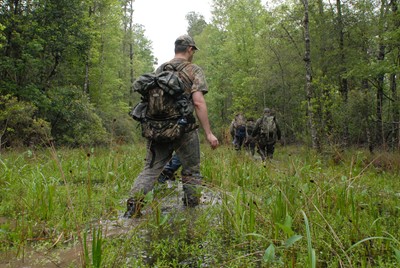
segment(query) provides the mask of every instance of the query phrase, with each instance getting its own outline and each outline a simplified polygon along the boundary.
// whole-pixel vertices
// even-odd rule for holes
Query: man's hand
[[[206,103],[202,92],[197,91],[192,94],[193,102],[195,109],[196,114],[199,121],[204,130],[207,139],[213,149],[215,149],[219,144],[218,140],[214,135],[211,130],[209,121]]]
[[[207,136],[207,139],[210,144],[211,148],[214,149],[218,147],[219,143],[218,139],[211,133],[210,132]]]

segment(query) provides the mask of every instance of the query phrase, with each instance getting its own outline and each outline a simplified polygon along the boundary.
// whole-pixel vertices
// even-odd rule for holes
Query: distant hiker
[[[231,137],[233,146],[234,145],[236,144],[235,133],[234,122],[235,124],[235,119],[233,119],[230,125],[229,130]]]
[[[240,113],[237,113],[235,117],[231,123],[230,128],[230,132],[231,134],[234,138],[233,143],[236,150],[241,150],[241,148],[243,144],[246,137],[246,120],[244,115]]]
[[[272,159],[274,154],[275,146],[276,141],[281,139],[281,132],[275,117],[272,113],[271,109],[265,107],[263,116],[257,120],[255,127],[253,131],[252,136],[254,137],[258,136],[257,140],[258,148],[257,152],[259,153],[263,161],[267,158]]]
[[[198,49],[193,39],[188,35],[182,35],[175,40],[175,54],[174,58],[158,67],[155,73],[143,75],[137,79],[133,85],[134,91],[142,94],[142,101],[136,111],[132,111],[132,117],[142,123],[142,135],[148,139],[145,167],[135,180],[130,193],[131,197],[127,201],[127,209],[123,218],[128,218],[141,215],[140,211],[142,207],[145,195],[152,190],[157,179],[175,151],[182,163],[182,169],[181,173],[184,193],[182,201],[185,206],[194,207],[199,204],[201,193],[198,187],[201,183],[200,164],[200,149],[199,136],[193,111],[195,111],[198,120],[203,128],[207,140],[214,150],[219,144],[218,140],[211,131],[208,115],[207,107],[204,96],[208,91],[204,71],[197,65],[192,63],[193,56]]]
[[[246,136],[244,144],[245,148],[249,151],[253,157],[255,153],[256,141],[256,137],[253,137],[252,134],[254,130],[256,122],[255,123],[254,118],[248,118],[246,124]]]
[[[175,172],[180,168],[182,164],[179,158],[176,154],[174,154],[169,162],[165,165],[163,170],[158,178],[158,182],[160,183],[164,183],[168,180],[173,181],[175,181]]]

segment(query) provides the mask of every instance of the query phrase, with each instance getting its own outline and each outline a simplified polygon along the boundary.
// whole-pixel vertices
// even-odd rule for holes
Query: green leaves
[[[201,34],[204,29],[207,25],[207,23],[205,20],[204,16],[198,13],[191,11],[193,12],[189,12],[185,17],[188,22],[188,28],[187,32],[190,36],[194,37],[197,35]]]
[[[263,257],[263,261],[270,264],[273,263],[276,257],[275,254],[275,246],[273,244],[269,244],[271,245],[266,249],[264,254]]]
[[[0,96],[0,147],[5,144],[9,146],[20,146],[32,144],[41,144],[48,141],[51,136],[50,133],[50,126],[48,122],[40,118],[34,118],[34,114],[37,113],[37,108],[32,103],[23,101],[18,101],[16,97],[10,95]]]
[[[288,248],[292,246],[298,241],[299,241],[304,237],[300,235],[293,235],[293,236],[286,240],[284,244],[286,248]]]
[[[396,248],[392,247],[394,251],[397,262],[400,264],[400,250]]]
[[[92,247],[91,248],[91,252],[89,251],[88,246],[88,231],[84,231],[83,234],[83,244],[85,263],[87,267],[99,268],[101,267],[103,251],[102,246],[103,248],[103,242],[102,231],[101,227],[97,228],[93,227],[92,231],[91,242]],[[89,257],[91,254],[91,258]]]
[[[4,43],[4,42],[6,39],[5,34],[4,36],[4,32],[5,26],[4,25],[0,23],[0,50],[3,47]]]
[[[151,50],[151,42],[145,38],[143,28],[135,26],[128,30],[121,27],[127,16],[124,12],[126,1],[110,0],[81,1],[76,0],[45,1],[41,0],[22,4],[18,2],[4,1],[0,3],[0,94],[15,96],[19,101],[33,103],[37,122],[50,122],[55,139],[62,144],[79,145],[94,143],[103,143],[107,132],[131,141],[133,124],[127,114],[130,98],[129,94],[131,74],[152,71],[154,60]],[[69,103],[57,103],[60,99],[55,92],[60,91],[63,96],[70,90],[73,96]],[[132,50],[126,45],[128,41],[133,45]],[[78,95],[77,92],[84,92],[89,95]],[[67,107],[74,107],[74,111],[69,111]]]
[[[315,250],[312,246],[311,234],[310,227],[307,216],[304,211],[301,211],[303,215],[306,229],[307,237],[308,258],[308,267],[311,268],[315,268],[316,266],[316,255]]]
[[[48,94],[53,103],[47,112],[55,117],[51,117],[52,128],[52,132],[54,136],[60,143],[76,145],[81,144],[89,145],[98,144],[105,144],[107,141],[107,135],[101,119],[96,113],[96,111],[89,99],[87,95],[74,88],[58,88],[57,90],[53,90]]]
[[[291,236],[295,233],[294,232],[292,229],[292,219],[290,215],[286,215],[286,216],[284,224],[276,223],[275,223],[286,235],[290,237]]]

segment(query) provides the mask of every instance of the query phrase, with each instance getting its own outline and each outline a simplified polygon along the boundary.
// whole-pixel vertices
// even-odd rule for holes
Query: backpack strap
[[[185,87],[191,88],[193,82],[190,78],[188,74],[183,70],[192,63],[189,62],[187,61],[181,63],[176,66],[175,66],[171,64],[171,65],[176,71],[182,75],[181,77],[180,77],[182,81],[185,85]]]
[[[187,61],[184,62],[179,64],[176,68],[177,71],[180,72],[187,66],[192,63],[189,62]]]
[[[164,63],[161,69],[163,71],[165,71],[167,66],[171,66],[173,69],[174,70],[178,72],[181,72],[184,68],[190,64],[190,62],[186,61],[181,63],[180,62],[177,66],[177,64],[173,64],[170,62],[168,62]]]
[[[192,81],[189,76],[184,70],[187,66],[191,64],[190,62],[186,61],[183,62],[178,64],[174,64],[169,61],[160,66],[159,71],[155,73],[157,74],[167,70],[167,66],[173,67],[172,68],[173,70],[181,74],[182,74],[182,76],[181,78],[186,85],[187,86],[191,87],[192,83]]]

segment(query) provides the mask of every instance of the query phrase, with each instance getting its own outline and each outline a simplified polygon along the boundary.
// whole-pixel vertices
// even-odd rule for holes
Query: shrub
[[[31,103],[17,100],[17,98],[10,95],[6,95],[4,96],[0,96],[0,147],[5,146],[11,146],[16,147],[30,145],[39,145],[45,143],[47,143],[50,138],[50,123],[41,118],[35,118],[37,107]]]
[[[95,109],[89,100],[88,96],[80,90],[74,87],[69,88],[59,88],[53,89],[48,93],[51,101],[51,105],[48,109],[47,114],[52,126],[52,134],[56,141],[60,144],[76,146],[85,145],[101,145],[107,143],[107,133],[104,127],[101,118],[95,113]]]

